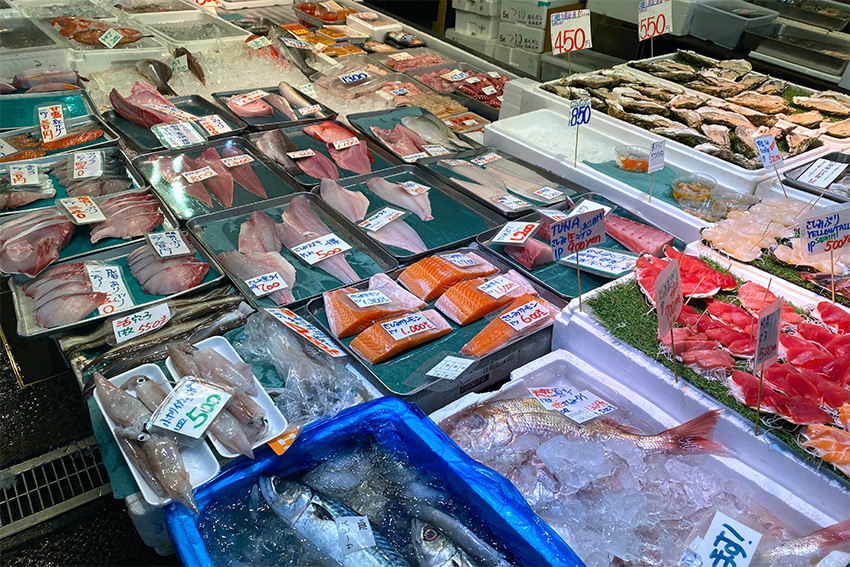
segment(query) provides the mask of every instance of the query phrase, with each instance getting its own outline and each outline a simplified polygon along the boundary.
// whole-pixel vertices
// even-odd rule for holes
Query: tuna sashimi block
[[[644,224],[608,213],[605,217],[605,228],[607,233],[621,244],[631,251],[638,254],[647,253],[659,257],[663,254],[664,248],[674,243],[674,237],[667,233]]]

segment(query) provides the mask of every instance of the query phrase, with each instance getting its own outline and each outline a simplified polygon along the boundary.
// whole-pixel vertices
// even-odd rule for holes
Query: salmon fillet
[[[344,338],[361,332],[377,321],[421,309],[427,305],[384,274],[380,273],[370,278],[369,289],[364,291],[349,287],[323,293],[325,310],[330,328],[338,338]]]
[[[350,347],[373,364],[382,362],[400,353],[422,344],[439,338],[451,332],[451,325],[435,310],[431,309],[397,318],[375,323],[359,335],[350,343]]]
[[[525,294],[515,300],[461,349],[461,353],[481,357],[486,355],[500,348],[515,339],[528,334],[553,322],[558,310],[553,306],[541,298],[529,294]]]
[[[536,295],[536,291],[527,280],[515,271],[511,270],[506,273],[487,280],[483,278],[477,278],[458,283],[449,288],[435,303],[435,307],[452,320],[460,325],[466,325],[476,321],[495,310],[509,303],[514,299],[524,294]]]
[[[489,262],[474,253],[459,254],[455,253],[427,257],[409,266],[399,275],[398,280],[402,284],[415,295],[424,301],[429,302],[439,297],[454,284],[473,278],[487,276],[495,273],[499,270]],[[448,260],[443,256],[458,257],[459,263],[474,261],[472,265],[459,265]]]

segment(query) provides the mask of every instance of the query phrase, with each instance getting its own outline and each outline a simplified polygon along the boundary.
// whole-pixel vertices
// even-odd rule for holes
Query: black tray
[[[837,202],[850,202],[850,197],[831,192],[828,185],[826,189],[796,180],[817,160],[813,160],[784,173],[785,181],[789,186],[817,195],[824,195]],[[832,152],[819,158],[850,165],[850,153]]]
[[[315,99],[299,91],[300,95],[313,105],[319,104],[326,115],[324,118],[306,118],[294,121],[287,117],[277,109],[273,108],[274,115],[270,117],[262,116],[237,116],[248,125],[249,131],[265,130],[297,124],[304,124],[334,119],[337,115],[335,111],[324,105]],[[229,108],[225,99],[236,95],[249,93],[259,89],[271,94],[278,94],[278,86],[253,89],[243,89],[211,93],[216,103],[230,113],[236,115]]]

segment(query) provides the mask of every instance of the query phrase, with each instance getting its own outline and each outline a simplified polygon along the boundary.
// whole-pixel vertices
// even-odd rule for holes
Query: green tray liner
[[[339,171],[340,176],[340,180],[361,175],[361,174],[345,169],[332,159],[328,150],[326,143],[302,132],[303,133],[290,133],[286,135],[296,144],[298,150],[311,149],[318,153],[322,154],[333,162]],[[372,172],[386,170],[397,165],[388,161],[375,152],[369,152],[375,162],[371,164]],[[301,184],[307,186],[313,186],[319,184],[322,180],[305,174],[301,174],[293,177]],[[364,143],[363,139],[360,143]]]
[[[104,135],[94,140],[66,148],[61,148],[47,151],[45,155],[50,156],[97,145],[102,146],[107,143],[106,138],[107,133],[104,129]],[[89,121],[88,125],[90,129],[103,129],[100,123],[93,121]],[[6,139],[18,131],[12,130],[12,131],[0,133],[0,138]],[[40,138],[40,133],[37,128],[31,128],[33,135]],[[69,126],[72,128],[76,128],[80,126],[79,124]],[[113,140],[111,145],[115,145],[116,141]],[[23,150],[28,148],[20,148]]]
[[[227,99],[242,94],[246,94],[258,90],[264,90],[271,94],[279,94],[277,88],[246,89],[216,93],[212,96],[219,105],[228,109],[253,128],[261,128],[275,126],[288,126],[303,122],[304,123],[315,123],[322,120],[317,118],[304,118],[294,121],[276,108],[272,107],[274,115],[270,116],[241,116],[234,112],[227,104]],[[323,112],[329,115],[324,120],[332,120],[336,113],[328,107],[316,101],[314,104],[321,104]],[[307,101],[316,100],[298,91]]]
[[[16,96],[0,96],[0,129],[15,129],[36,126],[38,123],[34,117],[38,107],[47,105],[64,104],[68,111],[64,118],[74,118],[91,114],[81,90],[77,91],[64,91],[65,94],[45,93],[41,96],[32,94],[24,97]]]
[[[648,195],[650,187],[651,174],[646,173],[626,171],[622,169],[613,161],[594,163],[584,161],[583,163],[596,170],[631,187]],[[672,192],[672,179],[682,173],[666,165],[663,169],[655,172],[652,184],[652,193],[653,199],[659,199],[680,209],[679,205]]]
[[[284,247],[280,254],[296,268],[296,282],[292,292],[297,300],[312,297],[320,293],[341,287],[346,285],[317,267],[311,267]],[[211,222],[203,227],[202,242],[217,255],[221,252],[237,250],[240,226],[250,215],[243,215]],[[349,264],[363,280],[384,271],[372,258],[362,251],[352,248],[346,258]],[[281,222],[281,215],[288,206],[283,206],[261,209],[277,222]],[[265,297],[254,300],[261,307],[278,307],[271,299]],[[335,224],[322,217],[324,213],[317,207],[313,207],[314,212],[329,226]]]

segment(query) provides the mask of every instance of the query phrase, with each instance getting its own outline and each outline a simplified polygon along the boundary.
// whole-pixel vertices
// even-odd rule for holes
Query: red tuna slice
[[[743,307],[749,311],[755,316],[763,309],[778,299],[776,295],[771,292],[765,287],[753,282],[746,282],[739,288],[738,295],[740,301]],[[796,312],[791,306],[783,302],[781,320],[784,326],[795,326],[804,321],[803,317]]]
[[[836,335],[826,346],[827,350],[836,357],[841,358],[850,358],[850,336],[844,335]]]
[[[815,386],[820,393],[823,405],[836,410],[840,408],[845,404],[850,402],[850,390],[840,386],[819,375],[820,374],[810,373]],[[803,370],[804,373],[808,371]]]
[[[683,295],[691,297],[708,297],[714,295],[720,290],[731,290],[737,288],[737,283],[732,275],[720,273],[698,258],[679,251],[672,247],[667,247],[665,251],[666,256],[679,262],[682,281]]]
[[[819,374],[826,379],[842,387],[847,386],[850,382],[850,359],[846,358],[836,358],[831,362],[826,364],[819,370]]]
[[[689,305],[683,305],[678,318],[677,319],[677,323],[694,330],[701,320],[702,314],[693,307]]]
[[[822,400],[822,395],[815,383],[802,373],[789,368],[783,368],[780,373],[771,373],[771,383],[777,388],[789,396],[800,396],[816,403],[820,404]],[[769,379],[766,375],[764,379]]]
[[[662,259],[656,258],[650,255],[644,254],[637,259],[635,267],[635,272],[639,287],[652,305],[655,305],[655,283],[658,276],[664,268],[668,265],[669,261]]]
[[[727,384],[732,395],[739,401],[750,407],[757,407],[759,397],[759,380],[751,374],[739,371],[734,371],[729,378]],[[768,383],[764,383],[762,388],[761,397],[761,406],[762,410],[772,413],[776,413],[774,405],[774,401],[781,396],[775,392]]]
[[[822,424],[831,423],[833,419],[815,403],[805,398],[797,396],[789,397],[778,395],[771,398],[771,402],[775,409],[775,412],[791,422],[800,425]]]
[[[647,253],[660,258],[665,248],[673,243],[674,236],[641,223],[608,213],[605,218],[605,231],[613,238],[632,252],[640,254]]]
[[[240,117],[250,117],[265,116],[269,117],[274,115],[274,110],[270,105],[261,99],[254,100],[243,105],[238,104],[233,100],[239,97],[236,96],[226,98],[228,108]]]
[[[711,316],[743,332],[750,333],[755,333],[757,330],[757,320],[745,310],[739,307],[723,301],[717,300],[713,300],[709,302],[707,310]]]
[[[246,190],[256,195],[262,199],[268,199],[268,195],[249,162],[232,168],[230,168],[230,172],[235,181]],[[222,156],[226,158],[246,155],[240,150],[231,146],[227,146],[222,151]]]
[[[799,335],[808,340],[825,347],[837,336],[825,328],[817,325],[807,323],[802,323],[796,328]]]
[[[227,167],[222,163],[219,155],[214,148],[208,148],[195,160],[195,164],[200,168],[208,166],[217,174],[215,176],[207,178],[203,182],[206,187],[221,203],[224,207],[229,208],[233,206],[234,186],[234,182],[233,177]]]
[[[816,310],[821,320],[827,325],[838,330],[839,333],[845,334],[850,334],[850,314],[844,309],[825,301],[818,304]]]
[[[709,351],[720,348],[720,342],[709,340],[704,333],[692,333],[688,328],[673,328],[673,342],[675,346],[675,355],[681,355],[686,352],[695,351]],[[666,347],[671,348],[671,336],[668,334],[661,339],[661,343]]]
[[[711,323],[705,327],[705,332],[708,339],[718,341],[734,355],[740,357],[748,357],[752,356],[755,350],[756,341],[754,337],[744,332],[738,330],[718,321],[711,321]]]
[[[319,124],[314,124],[306,126],[302,129],[303,132],[317,139],[326,143],[331,143],[348,139],[356,136],[355,134],[343,127],[331,121],[326,121]]]
[[[708,350],[690,350],[682,354],[682,359],[685,364],[698,366],[703,369],[710,370],[721,368],[727,370],[732,370],[735,364],[733,358],[725,351],[718,349],[710,349]]]
[[[529,238],[524,245],[520,246],[516,245],[505,245],[504,250],[512,258],[528,269],[533,270],[541,267],[553,262],[553,252],[550,246],[534,238]]]
[[[828,353],[809,348],[788,348],[786,356],[786,362],[796,367],[820,372],[826,365],[833,361],[835,357]]]

